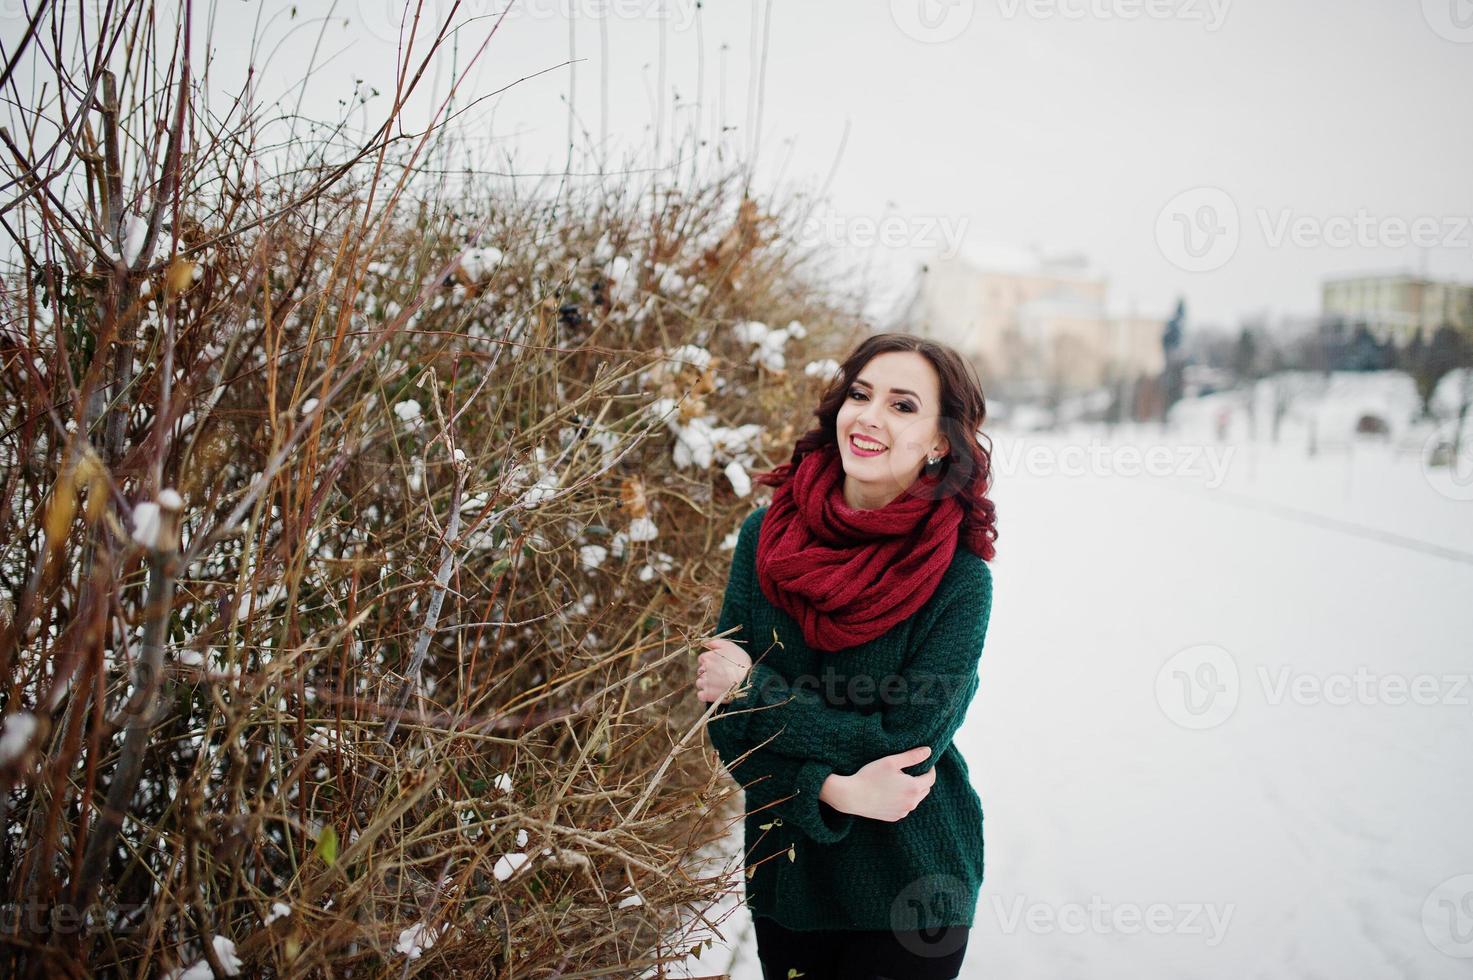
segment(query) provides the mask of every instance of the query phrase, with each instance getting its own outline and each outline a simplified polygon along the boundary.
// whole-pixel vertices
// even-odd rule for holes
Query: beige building
[[[1438,327],[1446,323],[1473,331],[1473,285],[1433,280],[1407,273],[1394,273],[1384,275],[1341,277],[1322,281],[1321,312],[1326,316],[1342,318],[1352,325],[1363,322],[1377,340],[1391,339],[1399,346],[1411,340],[1420,329],[1428,340]]]
[[[1160,342],[1165,322],[1156,318],[1110,315],[1107,311],[1107,280],[1078,255],[1044,257],[1033,250],[994,245],[966,247],[957,255],[928,262],[900,313],[899,326],[949,343],[975,362],[984,381],[1033,384],[1041,382],[1076,390],[1159,375],[1165,364]]]

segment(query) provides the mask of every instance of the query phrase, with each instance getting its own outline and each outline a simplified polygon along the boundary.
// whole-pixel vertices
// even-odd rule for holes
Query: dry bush
[[[378,131],[266,143],[285,123],[246,101],[212,113],[180,38],[139,7],[110,8],[75,39],[67,5],[41,5],[5,71],[15,127],[5,130],[3,223],[10,244],[0,325],[0,677],[2,972],[12,977],[204,975],[307,976],[634,976],[711,935],[703,913],[731,881],[685,874],[690,855],[729,829],[732,784],[712,768],[691,683],[694,643],[714,622],[736,524],[757,502],[737,492],[746,468],[782,462],[825,380],[795,365],[848,347],[860,327],[784,240],[799,205],[761,205],[736,169],[549,184],[530,194],[484,175],[438,181],[423,161],[448,121],[407,139],[393,118],[423,62],[447,37],[444,25],[424,24],[418,50],[406,45],[395,107]]]

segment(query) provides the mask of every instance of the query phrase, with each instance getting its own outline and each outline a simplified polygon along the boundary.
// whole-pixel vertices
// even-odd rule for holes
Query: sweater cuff
[[[797,794],[795,810],[799,818],[802,830],[818,843],[832,843],[841,840],[849,833],[854,821],[854,815],[841,812],[820,799],[819,795],[826,780],[833,772],[832,766],[817,760],[810,760],[800,767],[797,774],[795,787]]]

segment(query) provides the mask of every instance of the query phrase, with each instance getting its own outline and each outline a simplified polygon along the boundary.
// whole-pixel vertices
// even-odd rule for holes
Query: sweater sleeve
[[[854,816],[837,810],[818,798],[822,786],[835,767],[822,761],[782,754],[749,739],[742,716],[728,714],[735,701],[718,706],[706,724],[710,739],[731,775],[745,789],[747,812],[761,811],[783,818],[815,841],[829,844],[845,837],[853,826]],[[747,517],[741,526],[716,632],[721,633],[737,625],[742,628],[728,639],[738,642],[750,639],[742,635],[751,621],[748,608],[760,510]]]
[[[879,758],[923,745],[932,747],[930,756],[904,771],[917,776],[929,770],[949,747],[978,685],[977,669],[989,621],[992,591],[990,570],[980,561],[977,572],[951,596],[898,675],[877,678],[870,695],[881,708],[869,713],[831,706],[820,694],[801,683],[790,683],[781,673],[763,664],[754,664],[742,695],[725,706],[747,727],[734,738],[745,738],[795,758],[819,760],[846,775]]]

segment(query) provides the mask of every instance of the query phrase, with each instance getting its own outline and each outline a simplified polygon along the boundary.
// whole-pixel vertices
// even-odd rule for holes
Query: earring
[[[935,457],[927,456],[927,465],[934,467],[940,463],[943,457],[939,456]]]

